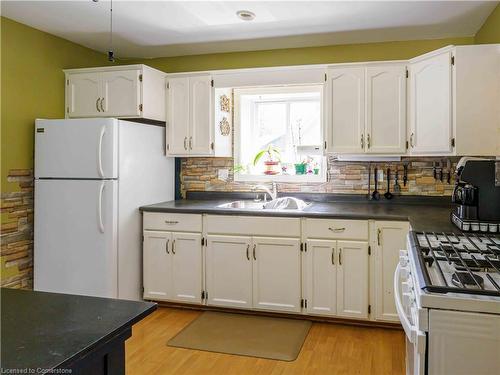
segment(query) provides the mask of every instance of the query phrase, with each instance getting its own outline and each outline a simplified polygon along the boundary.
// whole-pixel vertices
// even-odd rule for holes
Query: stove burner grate
[[[458,287],[475,288],[479,287],[480,288],[484,288],[484,279],[480,276],[474,273],[462,272],[458,271],[453,274],[451,279],[452,283]]]

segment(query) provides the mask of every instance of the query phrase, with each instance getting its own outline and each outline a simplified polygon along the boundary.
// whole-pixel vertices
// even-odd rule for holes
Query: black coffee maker
[[[500,230],[497,223],[500,223],[500,186],[495,186],[496,160],[463,157],[459,162],[456,171],[458,177],[455,185],[452,197],[452,202],[458,204],[452,213],[451,219],[461,230],[482,231],[490,231],[496,233]]]

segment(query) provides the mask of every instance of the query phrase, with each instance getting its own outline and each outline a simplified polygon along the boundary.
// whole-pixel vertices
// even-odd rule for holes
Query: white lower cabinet
[[[363,241],[337,241],[338,258],[337,275],[337,315],[343,317],[368,318],[369,314],[369,265],[368,243]]]
[[[144,234],[143,257],[144,289],[144,299],[164,300],[193,303],[201,303],[202,281],[202,258],[201,233],[193,233],[150,231],[145,230]]]
[[[336,241],[332,240],[323,240],[309,239],[306,243],[307,250],[305,254],[305,276],[307,303],[307,312],[312,314],[331,315],[336,315],[337,274],[336,263]]]
[[[245,236],[207,235],[206,258],[206,290],[208,295],[207,304],[217,306],[248,308],[252,308],[252,276],[251,237]]]
[[[252,255],[254,263],[253,268],[253,308],[275,310],[293,312],[301,312],[301,273],[300,238],[277,238],[255,237],[253,239]]]
[[[400,322],[396,311],[393,286],[394,273],[399,260],[399,251],[406,248],[407,235],[409,231],[409,222],[382,221],[376,221],[373,226],[371,243],[374,255],[373,275],[374,313],[375,320]]]

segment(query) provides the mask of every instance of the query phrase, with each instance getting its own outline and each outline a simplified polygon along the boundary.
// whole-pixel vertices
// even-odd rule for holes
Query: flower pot
[[[264,163],[265,167],[264,174],[267,175],[274,175],[279,174],[279,167],[278,169],[279,162],[277,161],[265,161]]]
[[[296,175],[304,175],[306,171],[306,164],[295,164],[295,171]]]

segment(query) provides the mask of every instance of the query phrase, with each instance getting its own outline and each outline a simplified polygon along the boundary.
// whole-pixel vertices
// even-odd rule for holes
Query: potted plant
[[[264,149],[260,151],[255,155],[253,163],[254,167],[265,154],[267,158],[264,162],[265,167],[264,174],[268,175],[272,175],[279,174],[279,170],[278,166],[281,161],[281,154],[278,148],[277,148],[271,144]]]
[[[307,161],[303,161],[302,162],[294,164],[295,168],[295,174],[298,175],[302,175],[306,174]]]

